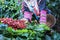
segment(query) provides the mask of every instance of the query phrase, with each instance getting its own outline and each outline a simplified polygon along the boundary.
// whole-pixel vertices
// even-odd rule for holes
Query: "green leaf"
[[[8,27],[7,30],[7,31],[12,32],[12,27]]]
[[[22,36],[28,37],[30,35],[27,33],[23,33]]]
[[[52,40],[50,36],[46,35],[45,38],[47,40]]]

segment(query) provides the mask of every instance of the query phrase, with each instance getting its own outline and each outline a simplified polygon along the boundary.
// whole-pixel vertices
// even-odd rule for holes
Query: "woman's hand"
[[[24,18],[20,19],[25,22],[23,23],[28,23],[28,19]]]

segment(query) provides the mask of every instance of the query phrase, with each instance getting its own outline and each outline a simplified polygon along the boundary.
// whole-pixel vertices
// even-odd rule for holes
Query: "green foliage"
[[[51,36],[47,35],[45,35],[45,39],[48,40],[60,40],[60,34],[55,31],[54,31],[52,35]]]
[[[10,1],[6,0],[1,0],[0,3],[0,18],[6,18],[6,17],[10,18],[8,17],[16,19],[21,18],[21,15],[23,14],[20,13],[21,11],[20,12],[21,8],[21,2],[18,2],[18,0],[8,0]]]
[[[53,34],[51,31],[50,34],[51,32],[51,36],[50,36],[47,34],[44,33],[48,30],[48,31],[52,30],[47,26],[43,24],[42,25],[38,24],[37,24],[34,22],[33,22],[30,24],[29,22],[26,29],[21,29],[15,30],[10,27],[8,27],[8,25],[1,23],[0,24],[0,34],[3,34],[1,35],[5,36],[5,40],[10,40],[8,39],[12,40],[10,39],[14,40],[12,39],[16,40],[14,39],[18,40],[60,40],[60,34],[54,30]],[[19,0],[0,0],[0,18],[7,18],[5,17],[16,19],[20,19],[24,16],[23,15],[21,11],[21,4],[22,0],[20,0],[20,2],[17,1]],[[53,15],[59,20],[57,20],[57,24],[59,24],[60,25],[60,20],[59,22],[60,16],[60,11],[59,13],[60,9],[60,0],[47,0],[47,7],[51,10]],[[3,33],[1,33],[1,32],[2,32]],[[45,38],[46,39],[44,39],[44,38]],[[60,27],[60,26],[59,26],[59,27]]]
[[[26,27],[26,29],[19,29],[15,30],[11,27],[7,27],[2,30],[5,30],[1,33],[6,37],[12,38],[11,37],[15,38],[20,37],[17,39],[28,40],[42,40],[43,37],[44,39],[45,33],[47,30],[50,31],[50,29],[47,25],[41,24],[40,24],[37,26],[36,24],[32,25],[30,23],[30,25]],[[0,26],[1,24],[1,27],[4,26],[5,28],[6,24],[2,24],[1,22]],[[31,26],[32,28],[33,29],[30,28]],[[27,28],[27,27],[28,27],[29,28]],[[0,28],[1,29],[3,28]]]
[[[7,26],[6,24],[0,24],[0,30],[6,30]]]
[[[48,8],[52,11],[52,13],[56,18],[60,18],[60,11],[59,13],[60,9],[60,0],[47,0],[47,4]]]

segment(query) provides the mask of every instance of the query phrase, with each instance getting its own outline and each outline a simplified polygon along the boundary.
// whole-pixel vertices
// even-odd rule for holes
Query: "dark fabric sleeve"
[[[38,2],[39,10],[45,10],[46,6],[46,0],[41,0],[41,2],[39,2],[39,0],[38,1],[39,3]]]
[[[40,12],[42,10],[46,10],[49,15],[51,13],[51,9],[50,11],[46,5],[46,0],[41,0],[41,2],[39,3],[38,4]],[[37,1],[39,2],[39,0]]]
[[[23,13],[25,11],[31,12],[30,11],[25,2],[23,2],[22,5],[22,9]]]

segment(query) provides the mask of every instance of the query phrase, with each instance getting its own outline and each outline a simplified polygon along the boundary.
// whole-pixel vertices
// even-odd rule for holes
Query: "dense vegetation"
[[[51,10],[52,13],[50,13],[56,17],[56,20],[57,21],[56,24],[53,26],[53,28],[50,29],[47,25],[44,25],[44,24],[42,25],[37,24],[35,21],[32,21],[32,23],[28,23],[26,29],[19,29],[20,25],[17,30],[14,30],[14,28],[9,26],[11,24],[7,25],[10,20],[8,19],[6,21],[3,20],[3,21],[6,22],[5,24],[1,22],[1,19],[0,19],[0,36],[3,35],[2,37],[0,37],[0,38],[4,38],[6,40],[10,39],[10,40],[15,40],[16,39],[16,40],[60,40],[60,12],[59,11],[60,11],[60,0],[47,0],[47,3],[46,3],[48,8]],[[22,2],[22,0],[0,0],[0,18],[5,18],[6,19],[6,18],[11,18],[15,20],[20,20],[21,18],[23,18],[23,13],[21,12],[21,2]],[[8,21],[7,23],[6,21]],[[14,22],[13,22],[14,25]],[[37,26],[39,26],[37,27]],[[21,24],[21,23],[20,23]],[[39,30],[40,29],[40,30]],[[2,40],[2,39],[1,40]]]

